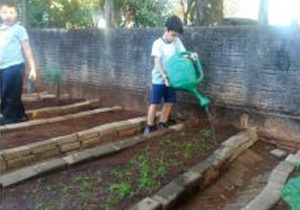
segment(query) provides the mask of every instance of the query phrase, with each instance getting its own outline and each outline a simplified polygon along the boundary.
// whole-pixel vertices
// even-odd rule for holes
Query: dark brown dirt
[[[281,200],[270,210],[290,210],[290,207],[288,203],[282,200]]]
[[[141,199],[152,194],[160,188],[168,183],[174,178],[187,169],[208,157],[217,147],[210,143],[212,136],[208,126],[188,131],[174,133],[148,141],[114,155],[104,158],[85,163],[36,179],[30,180],[25,183],[6,189],[1,190],[3,198],[0,207],[6,210],[17,209],[73,209],[127,209]],[[222,129],[216,129],[217,137],[218,141],[223,141],[237,132],[237,130],[231,127],[222,127]],[[115,184],[123,184],[128,182],[132,184],[128,195],[123,198],[118,200],[118,194],[113,194],[125,188],[119,187]],[[120,176],[120,170],[126,170],[125,176]],[[144,164],[149,162],[150,169]]]
[[[93,116],[84,118],[67,120],[62,122],[48,125],[44,125],[32,128],[28,130],[18,131],[10,133],[5,133],[1,135],[1,149],[6,149],[19,146],[24,145],[31,143],[49,139],[55,137],[71,134],[75,132],[84,130],[101,125],[112,122],[124,120],[141,116],[144,114],[140,113],[131,111],[114,111],[112,112],[106,112]]]

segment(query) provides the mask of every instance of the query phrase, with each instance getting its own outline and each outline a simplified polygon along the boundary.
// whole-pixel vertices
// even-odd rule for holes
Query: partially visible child
[[[152,132],[157,129],[165,128],[173,105],[176,101],[176,93],[174,89],[169,86],[169,82],[164,70],[164,65],[167,60],[172,56],[177,53],[181,52],[186,51],[184,46],[181,41],[178,37],[178,35],[183,33],[183,25],[181,20],[176,16],[172,16],[166,20],[163,36],[154,41],[152,48],[152,55],[154,59],[154,67],[152,71],[152,88],[150,96],[150,104],[148,112],[147,125],[144,131],[144,136]],[[155,125],[155,118],[158,107],[163,97],[164,103],[160,118],[158,125]]]
[[[5,1],[6,0],[0,2],[0,17],[1,21],[0,26],[0,71],[1,93],[1,112],[3,116],[1,120],[1,125],[2,125],[20,122],[27,120],[24,106],[21,100],[24,73],[25,69],[25,63],[24,54],[28,62],[30,68],[29,79],[34,80],[36,79],[37,75],[34,59],[31,50],[26,29],[22,26],[16,23],[17,13],[17,5],[13,0]]]

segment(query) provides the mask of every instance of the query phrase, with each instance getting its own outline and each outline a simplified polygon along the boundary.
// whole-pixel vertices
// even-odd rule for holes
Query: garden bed
[[[117,121],[124,120],[144,115],[142,113],[131,111],[112,111],[110,112],[104,112],[97,115],[82,118],[78,119],[78,118],[66,120],[58,123],[50,124],[43,125],[24,130],[21,130],[8,133],[3,133],[1,136],[1,150],[11,148],[28,144],[45,140],[60,136],[62,136],[74,133],[78,131],[86,130],[97,126]]]
[[[110,209],[126,209],[145,197],[150,195],[168,183],[177,176],[192,166],[208,157],[218,146],[211,143],[212,139],[212,133],[208,126],[202,126],[201,128],[193,129],[187,131],[173,132],[165,136],[153,139],[122,152],[113,156],[76,166],[63,171],[40,178],[36,180],[31,180],[21,185],[6,189],[1,189],[3,197],[1,203],[1,207],[5,209]],[[236,133],[236,129],[229,127],[216,127],[217,140],[222,141]]]
[[[197,193],[193,194],[192,198],[186,200],[176,209],[181,210],[191,209],[204,210],[240,210],[249,202],[259,194],[267,183],[268,179],[268,175],[272,172],[273,168],[277,166],[280,161],[269,152],[276,147],[261,141],[258,142],[231,164],[229,168],[222,175],[218,180],[205,190]]]

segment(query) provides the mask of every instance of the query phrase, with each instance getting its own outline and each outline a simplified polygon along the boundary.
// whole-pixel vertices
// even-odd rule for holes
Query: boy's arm
[[[28,63],[29,63],[30,70],[29,75],[29,79],[37,80],[36,79],[37,75],[35,63],[32,53],[32,51],[28,40],[25,40],[21,42],[23,52],[26,58]]]
[[[159,73],[161,74],[164,79],[164,82],[167,87],[169,86],[168,78],[167,77],[164,70],[163,66],[159,57],[158,56],[154,56],[154,65],[157,70],[158,68]]]

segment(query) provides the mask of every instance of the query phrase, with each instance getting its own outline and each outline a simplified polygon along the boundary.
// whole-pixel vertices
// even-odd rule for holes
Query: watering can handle
[[[196,67],[196,71],[200,72],[199,73],[199,77],[197,79],[197,83],[199,83],[203,80],[204,76],[203,70],[198,56],[197,53],[195,53],[193,54],[197,57],[195,57]],[[191,52],[189,51],[185,51],[180,53],[181,55],[185,55],[189,56],[194,53]]]

